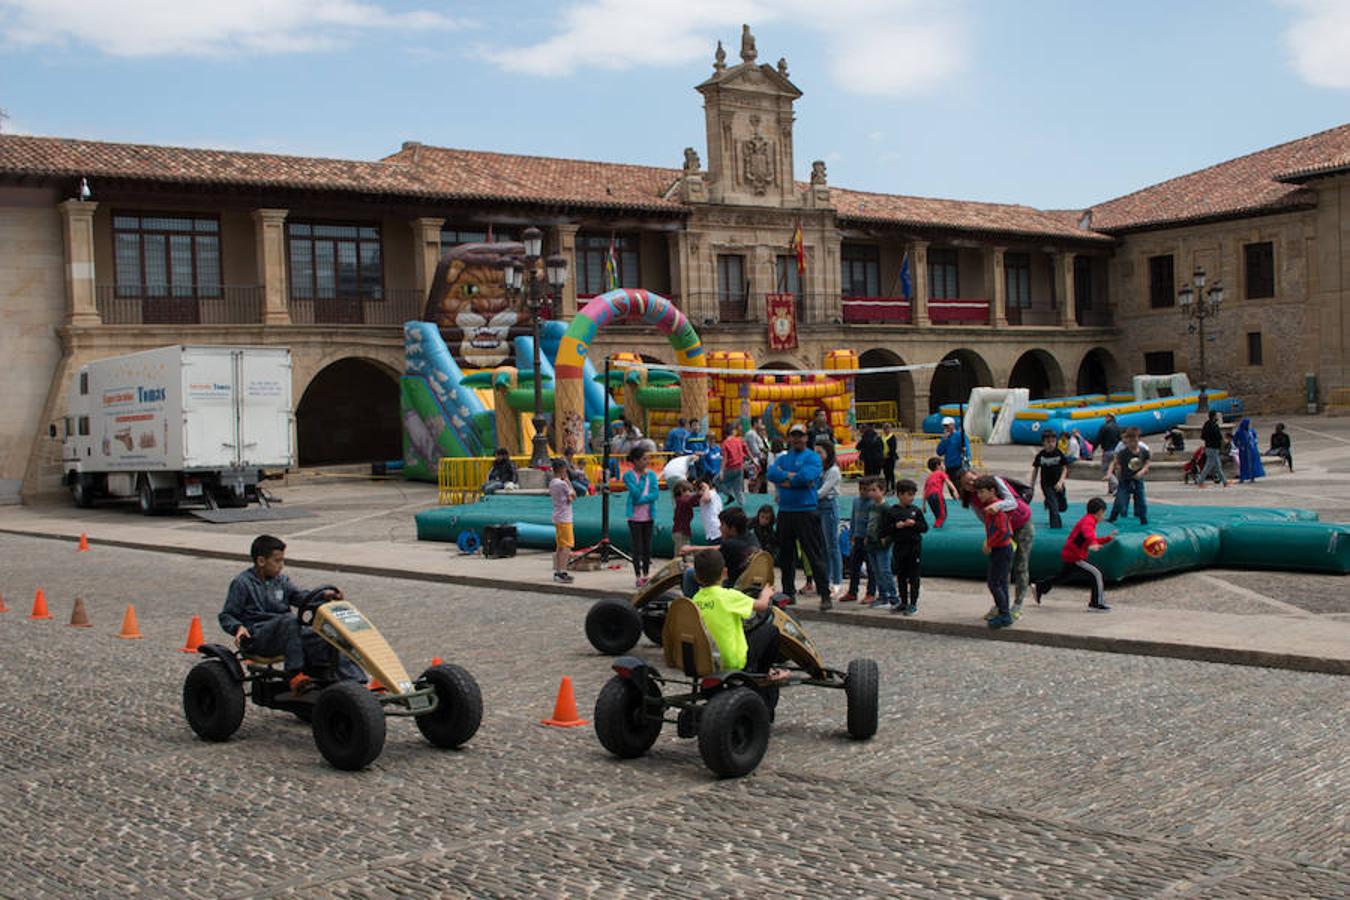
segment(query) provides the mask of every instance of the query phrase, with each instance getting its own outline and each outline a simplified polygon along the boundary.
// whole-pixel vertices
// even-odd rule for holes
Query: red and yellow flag
[[[805,274],[806,270],[806,259],[804,247],[804,237],[800,219],[796,224],[791,243],[790,248],[795,256],[797,269],[799,277]]]

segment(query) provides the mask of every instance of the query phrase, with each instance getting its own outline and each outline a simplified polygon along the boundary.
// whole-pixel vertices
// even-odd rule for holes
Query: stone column
[[[912,324],[919,327],[928,327],[930,323],[928,312],[927,250],[929,246],[928,241],[911,241],[909,252],[910,266]]]
[[[560,318],[570,319],[578,311],[576,270],[576,237],[579,227],[575,224],[560,224],[553,227],[556,250],[568,261],[568,276],[564,286],[559,310],[554,314]]]
[[[444,218],[424,217],[411,220],[409,225],[413,233],[413,269],[414,285],[421,295],[423,306],[429,296],[436,269],[441,257],[440,240],[441,230],[445,222]]]
[[[1059,326],[1065,328],[1073,328],[1077,326],[1074,270],[1076,255],[1070,252],[1065,251],[1055,254],[1056,266],[1054,276],[1057,280],[1056,293],[1059,300],[1058,319]]]
[[[252,211],[255,228],[258,280],[263,292],[263,325],[291,325],[291,317],[288,302],[285,221],[289,210],[262,208]]]
[[[94,202],[70,200],[60,203],[65,254],[65,279],[67,304],[66,324],[74,326],[100,325],[101,319],[96,303],[93,220],[98,204]]]
[[[990,322],[993,327],[1001,328],[1008,326],[1006,303],[1006,285],[1004,279],[1004,255],[1007,247],[995,246],[988,249],[986,256],[986,288],[989,294],[990,306]]]

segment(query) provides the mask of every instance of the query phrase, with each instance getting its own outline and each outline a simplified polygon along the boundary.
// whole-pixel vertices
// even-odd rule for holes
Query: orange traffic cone
[[[587,724],[587,720],[579,719],[575,699],[571,676],[563,676],[561,682],[552,718],[542,720],[542,724],[558,727],[574,727]]]
[[[140,633],[134,606],[129,604],[126,609],[122,625],[121,630],[117,636],[122,639],[140,639],[144,636]]]
[[[35,620],[48,620],[52,618],[48,610],[45,593],[40,587],[36,592],[33,607],[31,612],[29,618]]]
[[[0,613],[8,612],[9,611],[4,601],[3,594],[0,594]]]
[[[384,692],[388,689],[382,684],[378,678],[373,678],[373,676],[367,684],[368,691],[377,692]]]
[[[196,653],[199,647],[204,641],[200,616],[194,615],[191,620],[184,647],[178,648],[179,652],[190,653]]]
[[[436,667],[444,664],[444,660],[438,656],[434,656],[431,662],[431,666]]]
[[[89,551],[90,547],[87,538],[87,534],[82,532],[79,539],[79,544],[77,552],[84,552]]]
[[[68,626],[86,628],[91,627],[83,599],[77,596]]]

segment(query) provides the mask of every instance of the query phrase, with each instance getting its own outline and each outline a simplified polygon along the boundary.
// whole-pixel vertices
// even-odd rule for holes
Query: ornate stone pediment
[[[742,144],[744,173],[744,181],[756,195],[763,195],[775,181],[771,145],[762,135],[756,134]]]

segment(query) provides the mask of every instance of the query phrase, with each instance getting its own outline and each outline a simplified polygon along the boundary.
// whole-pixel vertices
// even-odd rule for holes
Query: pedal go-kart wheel
[[[379,703],[364,685],[351,681],[342,681],[331,685],[321,691],[315,704],[312,717],[312,729],[316,745],[325,759],[337,769],[352,771],[361,769],[378,757],[382,750],[386,733],[385,717]]]
[[[482,719],[482,699],[479,685],[468,671],[456,665],[442,664],[426,669],[421,679],[434,686],[437,698],[436,710],[415,718],[418,728],[426,739],[437,747],[456,748],[466,742],[476,733]]]
[[[666,595],[658,600],[650,601],[639,610],[643,633],[649,641],[658,646],[662,645],[663,630],[667,611],[672,595]]]
[[[189,671],[183,686],[183,708],[189,724],[196,734],[208,741],[224,741],[234,734],[242,723],[245,710],[245,699],[241,685],[227,670],[222,662],[213,659],[200,662]]]
[[[847,702],[847,729],[850,737],[861,740],[873,737],[878,729],[878,698],[879,676],[877,663],[870,659],[858,659],[849,661],[845,686]]]
[[[590,642],[599,652],[610,655],[617,655],[632,649],[636,644],[642,632],[642,619],[638,611],[626,602],[615,600],[600,600],[589,610],[585,622],[585,633]]]
[[[638,686],[631,681],[616,675],[605,684],[597,698],[594,716],[596,734],[604,748],[620,758],[629,759],[644,755],[652,746],[660,734],[663,724],[662,719],[643,716],[643,698]],[[660,691],[656,684],[648,683],[648,689],[654,699],[660,699]]]
[[[739,777],[755,770],[767,750],[771,728],[768,710],[762,698],[753,688],[737,686],[714,695],[700,717],[698,736],[700,754],[708,768],[720,777]]]

